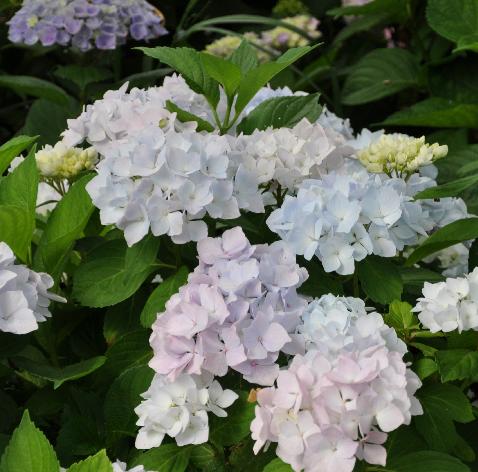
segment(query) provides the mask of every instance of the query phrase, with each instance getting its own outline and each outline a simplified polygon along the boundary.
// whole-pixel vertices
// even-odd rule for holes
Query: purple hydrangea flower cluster
[[[220,238],[206,238],[198,243],[199,265],[189,277],[187,284],[167,302],[165,312],[160,314],[154,324],[150,342],[155,354],[149,365],[158,373],[168,377],[169,381],[174,381],[182,373],[198,375],[207,372],[217,376],[225,376],[229,367],[241,373],[247,381],[262,385],[272,385],[279,372],[279,366],[276,362],[280,351],[293,355],[302,349],[295,342],[300,316],[307,304],[306,300],[297,294],[296,290],[308,276],[307,271],[297,265],[295,256],[283,242],[275,242],[270,245],[251,245],[240,227],[226,231]]]
[[[82,51],[86,51],[93,48],[111,50],[124,43],[129,35],[136,40],[149,40],[167,34],[167,30],[163,27],[164,19],[161,13],[153,6],[144,0],[25,0],[21,8],[9,22],[9,38],[11,42],[32,45],[39,42],[44,46],[50,46],[56,44],[63,46],[70,45]]]

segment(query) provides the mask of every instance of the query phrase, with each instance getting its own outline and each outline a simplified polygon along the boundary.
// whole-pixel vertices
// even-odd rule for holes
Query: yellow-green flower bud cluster
[[[98,155],[93,147],[85,149],[71,147],[67,147],[64,143],[58,141],[55,146],[47,145],[42,149],[36,153],[36,162],[40,173],[43,177],[53,179],[72,179],[82,172],[93,169],[98,160]]]
[[[430,165],[435,161],[446,156],[448,152],[448,146],[436,143],[428,145],[425,141],[425,137],[417,138],[402,134],[397,133],[395,134],[383,134],[377,141],[373,142],[366,148],[358,152],[358,157],[361,163],[366,167],[368,171],[375,173],[382,173],[399,176],[412,174],[417,171],[419,167]]]

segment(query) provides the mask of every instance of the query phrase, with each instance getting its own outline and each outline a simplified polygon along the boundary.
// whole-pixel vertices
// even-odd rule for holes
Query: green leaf
[[[57,77],[71,81],[83,92],[89,84],[104,81],[112,77],[112,72],[107,69],[98,67],[90,66],[69,65],[67,66],[61,66],[56,69],[54,73]]]
[[[205,444],[196,445],[192,449],[190,460],[193,465],[204,472],[224,472],[227,470],[223,450],[216,449],[212,445],[205,443]]]
[[[292,467],[288,464],[284,463],[281,459],[277,458],[273,460],[263,469],[263,472],[291,472],[293,471]]]
[[[54,279],[58,279],[74,245],[75,241],[80,238],[93,212],[94,208],[90,197],[85,188],[86,184],[93,178],[93,175],[86,175],[72,185],[66,194],[60,201],[50,216],[39,243],[35,254],[34,265],[35,270],[49,273]]]
[[[465,190],[470,187],[478,183],[478,175],[470,175],[472,176],[465,177],[440,185],[426,189],[420,192],[413,197],[417,200],[420,199],[429,199],[451,197],[456,197]]]
[[[460,149],[449,154],[446,159],[444,159],[438,164],[443,164],[443,161],[450,161],[450,167],[454,165],[458,176],[466,176],[473,172],[478,171],[478,145],[474,144]],[[442,172],[441,166],[439,166],[439,172]],[[458,165],[460,167],[457,169]]]
[[[81,111],[81,105],[75,100],[71,99],[67,105],[59,105],[44,99],[39,99],[34,102],[30,108],[27,115],[24,127],[21,132],[30,135],[39,135],[38,141],[39,145],[49,144],[54,145],[59,139],[60,135],[67,127],[67,119],[77,117]]]
[[[94,456],[88,458],[80,462],[74,464],[67,469],[67,472],[113,472],[113,468],[104,450],[102,450]]]
[[[138,418],[134,410],[140,403],[142,399],[140,395],[148,389],[151,383],[154,374],[153,370],[146,366],[142,366],[129,369],[122,373],[112,384],[106,395],[104,410],[105,423],[107,436],[110,443],[123,436],[135,437],[138,429],[136,423]]]
[[[478,352],[465,349],[454,349],[452,350],[441,350],[436,353],[436,357],[442,382],[448,382],[456,380],[462,380],[466,379],[474,382],[478,380]]]
[[[389,116],[381,125],[413,126],[419,126],[445,128],[478,128],[478,105],[474,104],[464,104],[437,97],[432,97],[417,103],[407,109],[401,110]]]
[[[0,464],[0,472],[58,472],[60,467],[53,448],[43,433],[35,427],[34,423],[30,419],[27,409],[23,415],[20,425],[16,428],[3,454]]]
[[[125,300],[134,294],[152,271],[159,245],[159,238],[155,238],[150,235],[128,249],[124,241],[117,240],[106,242],[91,252],[85,262],[74,272],[73,296],[85,306],[96,307],[110,306]]]
[[[20,95],[28,95],[48,100],[60,105],[67,105],[70,99],[67,93],[62,89],[56,85],[44,80],[28,76],[2,75],[0,77],[0,87],[8,88],[11,89]]]
[[[421,260],[429,255],[434,253],[440,250],[464,241],[474,239],[478,237],[478,218],[467,218],[465,219],[457,220],[441,228],[434,233],[427,239],[416,249],[412,253],[408,258],[406,262],[406,266],[410,266]]]
[[[18,156],[27,149],[37,140],[38,136],[33,137],[22,135],[14,137],[5,143],[0,147],[0,176],[6,171],[10,164],[13,159]]]
[[[268,83],[272,78],[308,53],[313,50],[317,46],[306,46],[297,48],[291,48],[274,62],[263,64],[254,69],[250,70],[244,77],[238,89],[238,94],[235,106],[236,115],[239,115],[250,101],[256,94],[258,90]]]
[[[151,294],[146,303],[140,315],[141,323],[145,328],[150,328],[156,319],[157,315],[164,311],[166,302],[171,298],[171,296],[178,292],[179,288],[187,282],[189,271],[186,266],[182,266],[175,274],[169,277],[159,284]]]
[[[381,304],[386,304],[394,300],[401,298],[403,288],[403,284],[400,273],[395,265],[386,259],[375,256],[369,256],[358,264],[358,276],[362,287],[366,294],[374,301]]]
[[[400,301],[395,299],[389,306],[389,312],[385,319],[386,323],[391,326],[397,329],[409,329],[413,327],[418,327],[419,324],[417,316],[411,311],[412,307],[409,303]]]
[[[438,367],[435,361],[429,358],[420,358],[413,366],[413,371],[418,375],[421,380],[423,380],[438,371]]]
[[[478,41],[478,3],[474,0],[429,0],[426,13],[428,23],[432,29],[445,38],[458,44],[459,50],[468,49],[475,50],[475,46]]]
[[[198,116],[180,108],[170,100],[167,100],[166,105],[166,109],[177,114],[178,119],[182,122],[197,122],[197,128],[195,129],[199,132],[201,131],[214,132],[214,126],[207,121]]]
[[[393,18],[393,14],[387,10],[386,12],[382,12],[365,15],[360,17],[354,18],[354,20],[340,30],[334,40],[334,43],[339,43],[344,41],[354,35],[361,32],[365,31],[369,31],[376,26],[381,24],[385,24],[390,21],[390,18]]]
[[[223,86],[227,96],[232,98],[242,80],[242,72],[240,67],[232,62],[210,54],[204,53],[200,53],[201,60],[204,67],[209,75]]]
[[[416,287],[420,288],[420,293],[423,286],[424,282],[438,282],[443,281],[445,277],[441,274],[428,269],[413,267],[399,267],[400,274],[403,282],[405,286],[412,287]]]
[[[90,374],[98,369],[106,362],[106,356],[98,356],[63,367],[57,367],[45,364],[29,359],[22,357],[15,357],[15,365],[25,371],[46,380],[53,381],[55,389],[60,387],[64,382],[80,379]]]
[[[342,102],[347,105],[355,105],[367,103],[395,94],[402,90],[412,87],[418,87],[420,71],[418,61],[415,56],[406,50],[398,48],[375,49],[361,59],[353,68],[344,85],[342,98]]]
[[[215,416],[210,418],[210,437],[213,442],[226,446],[231,446],[238,443],[243,439],[250,434],[250,425],[255,415],[254,411],[255,405],[247,401],[248,393],[244,391],[237,392],[239,397],[227,411],[227,418],[220,418]]]
[[[256,49],[250,45],[250,44],[247,40],[243,40],[240,45],[233,53],[229,59],[232,63],[237,65],[241,70],[242,74],[245,75],[250,71],[258,66],[258,59]]]
[[[164,444],[159,447],[138,455],[132,462],[131,466],[144,465],[145,470],[153,470],[156,472],[184,472],[187,470],[192,450],[191,446],[180,447],[175,444]]]
[[[35,157],[35,147],[33,147],[28,156],[12,173],[0,180],[0,222],[4,223],[9,221],[16,216],[18,217],[18,229],[16,223],[14,226],[0,225],[0,239],[8,243],[17,256],[26,262],[35,226],[35,212],[39,177]]]
[[[269,127],[278,128],[291,128],[305,118],[313,124],[320,116],[322,109],[318,102],[320,93],[303,96],[279,97],[268,99],[263,102],[241,121],[237,128],[237,132],[242,132],[248,135],[252,134],[256,130],[264,130]]]
[[[219,88],[217,82],[212,79],[208,74],[201,60],[201,56],[199,52],[193,49],[184,47],[180,48],[160,47],[153,48],[143,47],[138,48],[147,55],[156,59],[172,67],[182,74],[189,86],[196,92],[204,95],[215,109],[219,101]]]
[[[386,472],[470,472],[470,469],[460,461],[454,457],[440,452],[432,451],[420,451],[397,457],[387,462],[387,466],[383,470]]]

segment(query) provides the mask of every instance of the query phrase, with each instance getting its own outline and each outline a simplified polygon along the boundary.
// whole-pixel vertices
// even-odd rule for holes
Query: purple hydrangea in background
[[[137,40],[147,40],[167,34],[167,30],[163,26],[164,18],[160,12],[145,0],[25,0],[21,8],[9,22],[9,38],[11,42],[32,45],[39,42],[44,46],[50,46],[56,44],[64,46],[70,45],[82,51],[86,51],[93,48],[104,49],[114,49],[118,46],[125,43],[128,35]]]

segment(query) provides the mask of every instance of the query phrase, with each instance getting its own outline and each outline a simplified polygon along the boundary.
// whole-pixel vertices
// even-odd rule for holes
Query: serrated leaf
[[[152,449],[137,456],[132,462],[131,466],[144,465],[145,470],[151,470],[157,472],[184,472],[187,470],[192,450],[191,446],[180,447],[175,444],[164,444],[159,447]]]
[[[210,77],[201,61],[201,56],[199,52],[193,49],[184,47],[180,48],[160,47],[153,48],[141,47],[140,50],[147,55],[156,59],[172,67],[182,74],[189,86],[196,92],[204,95],[215,108],[219,101],[219,88],[217,82]]]
[[[385,319],[386,323],[393,327],[397,329],[409,329],[415,326],[416,328],[418,325],[418,319],[416,315],[411,311],[413,307],[408,303],[397,300],[393,300],[389,307],[389,312]]]
[[[159,245],[159,238],[148,236],[133,246],[128,248],[124,241],[114,240],[103,244],[91,252],[87,260],[74,272],[73,296],[85,306],[96,307],[110,306],[125,300],[134,294],[152,271]]]
[[[232,97],[240,84],[242,77],[242,72],[240,67],[232,62],[216,56],[206,53],[200,53],[201,60],[208,74],[215,80],[223,86],[227,96]]]
[[[464,104],[437,97],[432,97],[417,103],[406,109],[398,111],[388,117],[381,125],[414,126],[436,127],[439,128],[478,128],[478,104]]]
[[[98,369],[106,362],[106,356],[98,356],[63,367],[56,367],[51,365],[45,364],[22,357],[15,358],[15,364],[17,367],[43,379],[51,381],[54,383],[54,389],[59,388],[64,382],[80,379],[90,374]]]
[[[158,314],[164,311],[166,302],[171,298],[171,296],[178,292],[179,288],[187,282],[189,271],[187,267],[182,266],[175,274],[169,277],[159,284],[152,293],[148,299],[140,315],[141,323],[145,328],[150,328],[156,319]]]
[[[0,472],[58,472],[60,467],[53,448],[45,436],[34,424],[30,419],[27,409],[23,415],[20,425],[15,430],[3,454],[0,464]]]
[[[374,301],[381,304],[386,304],[396,299],[400,299],[403,289],[403,284],[400,273],[395,265],[386,259],[375,256],[369,256],[358,264],[358,276],[362,287],[366,294]]]
[[[93,456],[88,458],[80,462],[74,464],[67,469],[67,472],[113,472],[113,468],[110,461],[107,456],[105,451],[103,450]]]
[[[93,178],[93,175],[86,175],[76,182],[72,186],[61,200],[53,211],[49,218],[40,240],[35,254],[34,265],[35,270],[47,272],[55,279],[59,277],[62,271],[63,267],[69,256],[75,242],[81,235],[87,224],[93,212],[94,208],[92,201],[85,188],[86,184]]]
[[[361,59],[352,69],[344,85],[342,96],[342,102],[347,105],[355,105],[367,103],[395,94],[402,90],[412,87],[418,87],[420,71],[418,61],[415,56],[406,50],[398,48],[375,49]]]
[[[70,98],[64,90],[56,85],[45,80],[30,76],[0,75],[0,87],[9,88],[21,95],[28,95],[49,100],[60,105],[65,105],[69,103]]]
[[[478,236],[478,218],[468,218],[455,221],[441,228],[434,233],[427,239],[416,249],[410,254],[405,265],[410,266],[421,260],[429,255],[434,253],[442,249],[452,246],[461,242],[477,238]]]
[[[269,127],[276,128],[291,128],[305,118],[313,124],[320,116],[322,109],[318,102],[320,93],[303,96],[279,97],[266,100],[250,112],[241,122],[237,128],[237,132],[241,132],[248,135],[252,134],[255,130],[264,130]]]
[[[241,70],[244,75],[250,71],[258,66],[258,59],[256,49],[250,45],[250,44],[247,40],[243,40],[240,45],[233,53],[229,59],[232,63],[237,65]]]
[[[212,132],[214,131],[214,126],[207,121],[196,115],[180,108],[170,100],[166,100],[166,109],[173,113],[176,113],[178,118],[181,122],[196,122],[197,126],[196,130],[199,132],[203,131]]]
[[[436,353],[436,358],[441,376],[442,382],[448,382],[456,380],[462,380],[466,379],[473,382],[478,381],[478,352],[465,349],[454,349],[450,350],[441,350]]]
[[[33,137],[22,135],[13,138],[3,144],[0,148],[0,177],[6,171],[10,164],[13,159],[18,156],[32,145],[37,140],[38,136]]]

